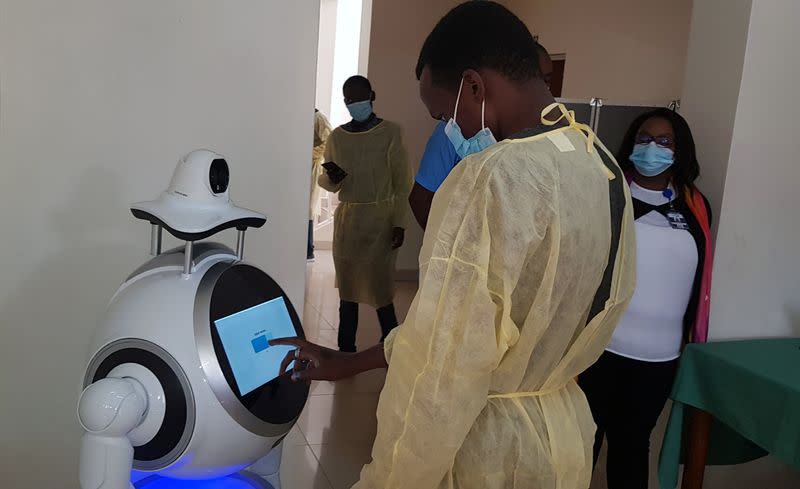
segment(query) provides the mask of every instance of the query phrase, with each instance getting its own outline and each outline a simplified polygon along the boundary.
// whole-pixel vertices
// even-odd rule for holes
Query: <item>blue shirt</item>
[[[418,184],[432,192],[436,192],[451,171],[460,160],[452,144],[446,135],[444,130],[446,125],[444,122],[439,122],[428,142],[424,153],[415,179]]]

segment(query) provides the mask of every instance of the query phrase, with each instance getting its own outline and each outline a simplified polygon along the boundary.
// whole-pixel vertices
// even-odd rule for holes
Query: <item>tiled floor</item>
[[[365,373],[351,379],[335,383],[325,382],[314,383],[306,407],[297,424],[285,441],[281,473],[283,489],[346,489],[356,482],[362,466],[369,462],[376,426],[375,412],[379,393],[383,384],[385,372],[380,370]],[[306,297],[303,325],[308,339],[326,346],[335,348],[338,322],[338,293],[334,286],[334,269],[330,251],[317,251],[317,261],[307,267]],[[360,306],[357,348],[362,349],[375,345],[381,336],[375,311],[367,306]],[[395,305],[399,321],[403,320],[416,290],[416,283],[399,282]]]

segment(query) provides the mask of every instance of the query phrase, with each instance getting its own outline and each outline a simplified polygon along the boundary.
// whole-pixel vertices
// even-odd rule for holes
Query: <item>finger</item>
[[[307,383],[313,380],[319,380],[315,374],[318,373],[318,369],[310,367],[303,370],[299,370],[292,372],[291,379],[294,382],[303,382]]]
[[[284,358],[281,364],[280,370],[283,374],[292,373],[296,371],[301,371],[311,367],[319,367],[319,362],[311,355],[302,354],[298,355],[296,354],[297,350],[292,350]]]
[[[286,337],[284,338],[279,338],[270,340],[269,343],[270,346],[277,346],[281,345],[286,346],[293,346],[299,348],[305,347],[308,343],[304,340],[300,338],[294,337]]]
[[[289,352],[288,352],[282,361],[281,364],[279,372],[282,374],[287,373],[288,368],[289,366],[295,358],[295,351],[293,350]]]
[[[298,360],[298,363],[304,363],[311,364],[317,367],[320,363],[320,352],[314,349],[308,348],[300,349],[294,351],[294,359]]]
[[[285,373],[293,360],[297,358],[296,353],[297,350],[301,350],[303,346],[308,345],[305,341],[299,338],[291,337],[289,338],[278,338],[269,341],[270,346],[294,346],[296,349],[289,351],[281,362],[280,372]]]

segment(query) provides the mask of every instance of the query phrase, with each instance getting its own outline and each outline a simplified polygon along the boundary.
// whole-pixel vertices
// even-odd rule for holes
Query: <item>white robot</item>
[[[78,408],[79,421],[84,429],[80,455],[80,485],[82,489],[163,489],[171,487],[266,488],[279,484],[280,443],[297,419],[306,402],[309,388],[280,375],[279,366],[289,349],[269,346],[269,339],[281,336],[304,336],[299,318],[282,288],[263,271],[242,261],[245,229],[262,227],[266,220],[264,215],[232,205],[228,193],[229,171],[225,158],[208,150],[193,151],[179,162],[168,189],[157,200],[132,205],[133,216],[151,223],[151,253],[155,256],[132,273],[113,295],[104,320],[93,341]],[[200,241],[230,227],[239,230],[236,252],[222,245]],[[186,243],[185,247],[161,253],[162,228]]]

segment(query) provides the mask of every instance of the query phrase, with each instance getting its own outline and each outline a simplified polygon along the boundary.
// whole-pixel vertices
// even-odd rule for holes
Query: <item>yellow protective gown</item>
[[[312,155],[312,162],[309,209],[309,220],[313,220],[320,214],[320,194],[321,189],[317,183],[319,177],[322,173],[322,169],[321,165],[324,160],[324,156],[325,144],[331,132],[331,127],[326,117],[319,111],[315,111],[314,134],[314,139]]]
[[[439,488],[479,489],[587,489],[590,483],[595,427],[586,399],[574,379],[600,357],[633,292],[635,277],[635,248],[630,196],[616,163],[601,144],[592,147],[593,134],[565,114],[571,126],[523,139],[503,141],[459,163],[435,195],[420,257],[420,287],[404,323],[387,338],[385,346],[389,369],[378,407],[378,430],[370,464],[364,467],[356,489],[430,489]],[[616,182],[616,195],[617,238],[612,237],[611,187]],[[604,152],[609,166],[603,164],[599,152]]]
[[[408,199],[412,183],[412,174],[400,127],[390,121],[382,121],[372,129],[359,133],[348,132],[339,126],[332,132],[326,144],[325,161],[334,162],[348,173],[347,177],[338,184],[333,184],[324,172],[319,178],[319,185],[329,191],[338,192],[339,202],[334,217],[333,256],[336,273],[336,283],[341,300],[367,304],[377,308],[391,304],[394,296],[394,272],[396,253],[392,248],[392,227],[406,228]]]

